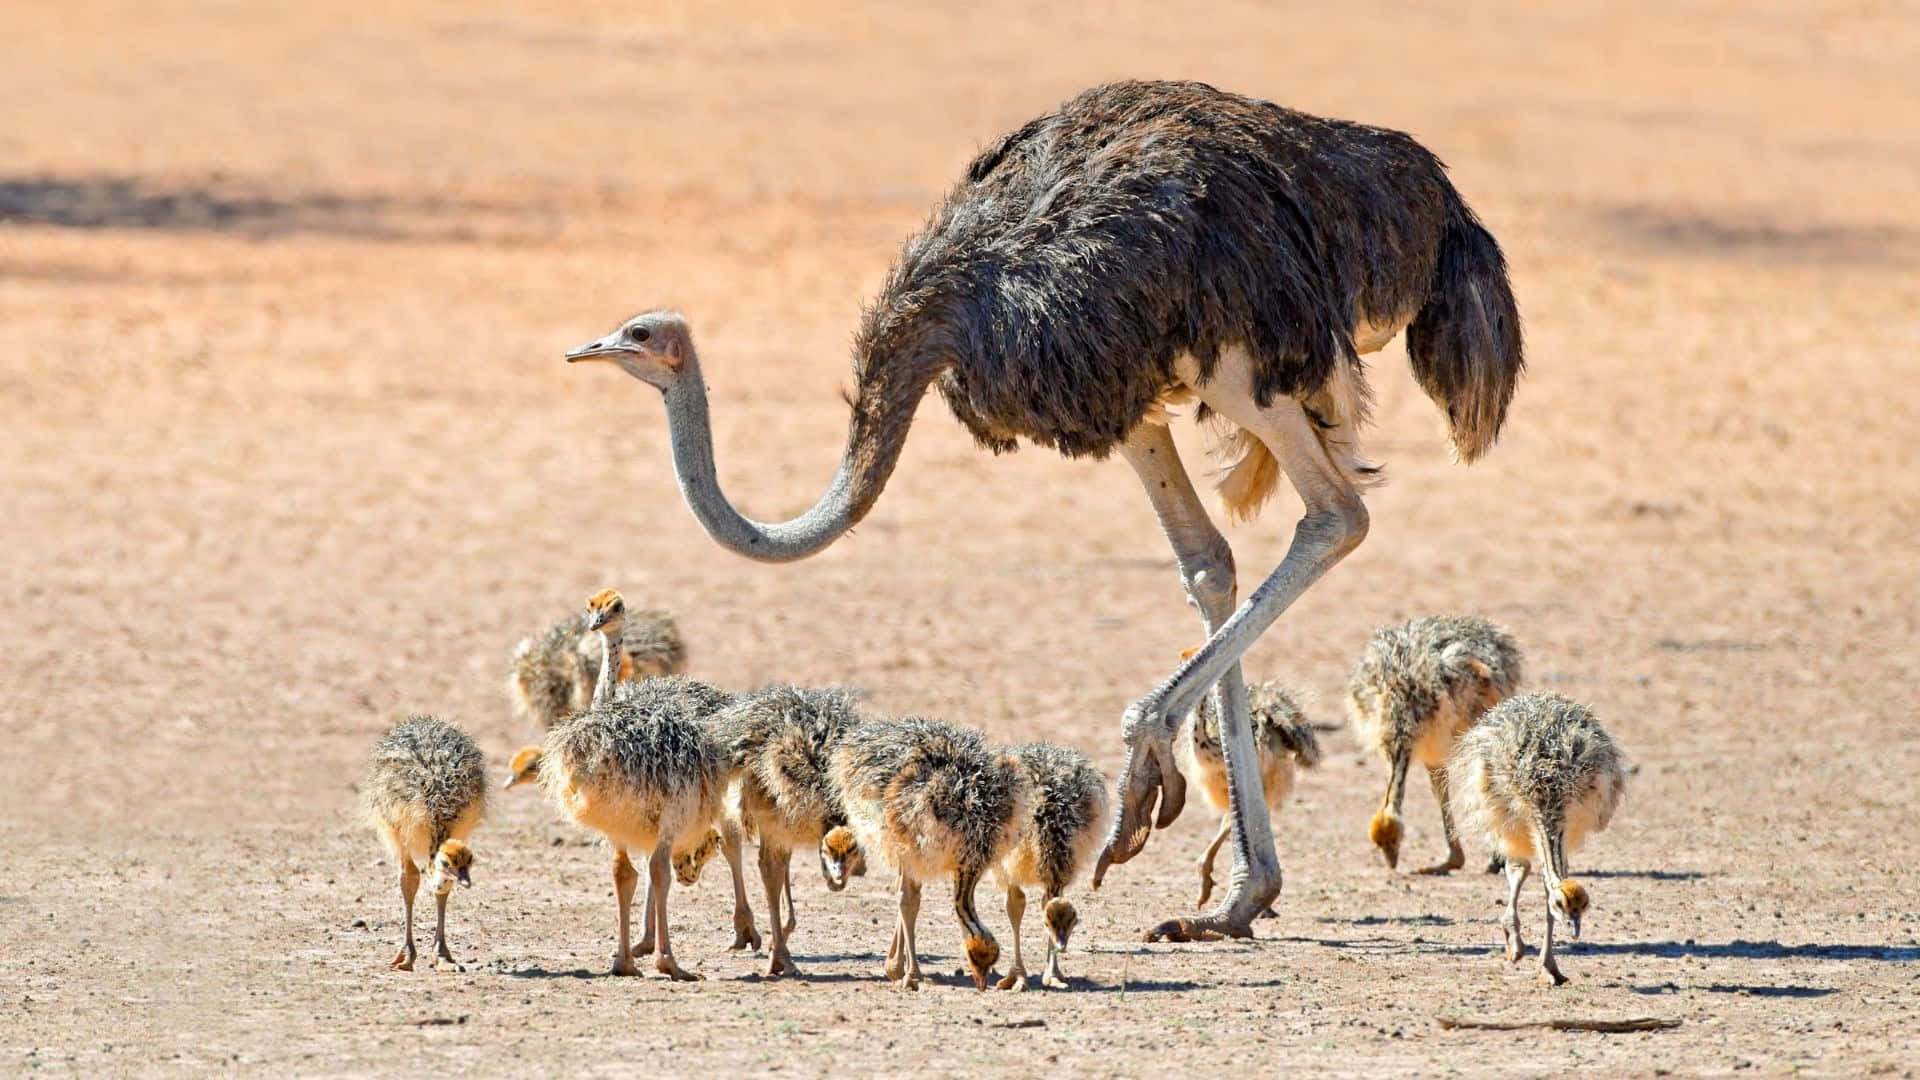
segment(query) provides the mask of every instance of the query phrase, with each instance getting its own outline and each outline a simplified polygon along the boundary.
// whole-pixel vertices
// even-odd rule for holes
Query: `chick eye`
[[[632,341],[637,342],[646,342],[650,337],[650,332],[648,328],[644,326],[635,326],[629,329],[629,336]]]

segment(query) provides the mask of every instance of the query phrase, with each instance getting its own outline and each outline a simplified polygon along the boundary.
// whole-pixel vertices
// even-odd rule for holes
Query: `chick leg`
[[[1016,886],[1008,885],[1006,897],[1006,910],[1011,926],[1013,941],[1013,957],[1008,974],[995,985],[1000,989],[1027,990],[1029,983],[1028,976],[1024,966],[1021,948],[1021,928],[1025,904],[1024,890]]]
[[[1510,859],[1504,864],[1509,890],[1503,932],[1505,940],[1505,956],[1509,963],[1517,963],[1523,955],[1524,947],[1521,934],[1518,904],[1521,889],[1530,871],[1530,864],[1524,860]]]
[[[445,961],[456,972],[465,970],[453,958],[447,945],[445,928],[447,907],[451,883],[447,882],[435,893],[436,905],[435,950],[436,960],[433,966],[437,969],[441,966],[439,961]]]
[[[1429,769],[1430,784],[1439,806],[1443,829],[1448,846],[1448,856],[1444,862],[1419,869],[1417,873],[1429,875],[1444,875],[1465,866],[1466,862],[1463,848],[1459,839],[1451,812],[1449,782],[1446,768]]]
[[[1198,864],[1200,879],[1200,893],[1196,904],[1196,908],[1204,908],[1211,896],[1215,884],[1212,871],[1214,862],[1220,849],[1231,835],[1232,819],[1230,815],[1223,815],[1218,829],[1214,838],[1204,850]]]
[[[903,877],[899,899],[901,962],[905,972],[899,978],[899,985],[905,990],[917,990],[921,981],[922,973],[917,961],[915,930],[921,897],[921,883]]]
[[[700,981],[703,976],[685,971],[676,962],[671,953],[668,924],[667,897],[672,880],[672,841],[662,837],[649,861],[649,904],[652,914],[658,946],[655,962],[656,969],[676,981]]]
[[[638,882],[638,874],[624,849],[616,847],[612,867],[612,875],[616,891],[617,911],[617,948],[613,959],[612,974],[617,975],[638,975],[639,971],[633,960],[634,951],[630,946],[630,914],[633,896]]]
[[[403,901],[405,926],[403,940],[400,949],[389,965],[393,970],[413,971],[416,954],[416,949],[413,932],[413,916],[414,902],[420,878],[418,870],[406,856],[402,855],[400,859],[399,885]]]
[[[762,834],[758,858],[759,870],[770,913],[771,960],[767,973],[769,977],[799,974],[799,970],[792,960],[788,944],[788,929],[779,917],[782,893],[788,880],[789,853],[768,842],[766,835]]]

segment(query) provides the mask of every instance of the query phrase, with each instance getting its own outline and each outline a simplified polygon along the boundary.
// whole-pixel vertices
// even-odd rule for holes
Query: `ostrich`
[[[1553,987],[1566,982],[1553,957],[1553,926],[1558,921],[1576,940],[1590,899],[1583,885],[1567,876],[1566,854],[1579,848],[1588,834],[1604,830],[1621,803],[1626,776],[1618,747],[1587,707],[1547,691],[1512,697],[1491,710],[1461,738],[1449,770],[1458,780],[1453,792],[1464,821],[1505,856],[1509,890],[1504,929],[1508,962],[1518,962],[1523,952],[1517,907],[1520,890],[1532,866],[1541,870],[1549,910],[1538,977],[1540,984]]]
[[[1109,802],[1105,779],[1081,752],[1040,742],[1016,747],[1011,753],[1027,790],[1028,808],[1018,839],[997,864],[994,875],[1006,890],[1006,907],[1013,934],[1013,960],[1008,974],[996,985],[1001,989],[1026,990],[1029,982],[1021,952],[1021,925],[1026,904],[1025,888],[1043,889],[1043,922],[1048,932],[1048,949],[1042,984],[1055,989],[1069,985],[1058,961],[1078,920],[1077,910],[1062,894],[1090,861]]]
[[[615,648],[623,607],[619,594],[609,589],[588,601],[588,628],[602,631],[602,663],[590,708],[551,728],[538,755],[538,775],[559,807],[576,821],[605,835],[614,848],[613,873],[617,904],[618,944],[612,966],[614,975],[639,974],[632,957],[652,952],[657,941],[656,969],[678,981],[701,978],[682,969],[671,955],[666,904],[673,856],[704,841],[720,812],[726,773],[726,759],[707,727],[707,717],[728,699],[722,691],[684,676],[646,678],[614,691]],[[646,929],[638,946],[629,945],[630,906],[639,877],[627,854],[632,849],[647,854],[649,886],[645,907]]]
[[[511,657],[508,690],[515,712],[544,731],[571,714],[587,707],[601,666],[598,637],[584,629],[580,617],[576,616],[556,622],[540,635],[522,638]],[[624,683],[640,677],[681,673],[685,666],[686,650],[675,618],[664,609],[649,609],[633,613],[623,613],[624,638],[613,651],[619,659],[617,679]]]
[[[412,970],[417,956],[413,932],[413,907],[422,869],[429,869],[428,885],[436,898],[435,961],[454,962],[446,943],[445,926],[448,896],[455,883],[470,888],[473,853],[464,840],[485,814],[486,802],[485,764],[482,753],[464,731],[434,716],[412,715],[391,729],[377,744],[365,780],[365,805],[369,820],[398,865],[405,920],[403,944],[389,966],[398,970]]]
[[[1359,743],[1376,750],[1389,766],[1389,779],[1381,805],[1370,823],[1369,835],[1391,868],[1396,865],[1403,833],[1401,811],[1409,762],[1425,765],[1441,815],[1449,855],[1443,863],[1419,869],[1421,874],[1446,874],[1466,864],[1451,811],[1447,762],[1457,738],[1488,709],[1515,691],[1522,677],[1522,656],[1507,630],[1478,616],[1429,616],[1374,632],[1349,680],[1349,709]]]
[[[789,865],[793,851],[817,848],[827,832],[846,823],[846,815],[830,776],[831,756],[841,739],[861,721],[853,699],[847,692],[780,686],[741,696],[715,715],[712,726],[716,739],[730,750],[735,777],[731,794],[738,830],[758,837],[760,874],[767,899],[771,939],[769,977],[799,973],[790,955],[788,939],[794,927]],[[823,860],[823,871],[830,889],[843,889],[847,877]],[[700,856],[709,855],[713,844],[691,860],[695,876]],[[787,918],[780,917],[784,896]]]
[[[863,851],[879,855],[900,873],[899,917],[886,962],[886,976],[905,989],[917,989],[921,979],[915,934],[922,882],[944,875],[953,875],[955,912],[963,930],[966,958],[976,987],[985,990],[989,973],[999,957],[999,946],[976,912],[975,891],[979,878],[1001,860],[1016,839],[1027,812],[1027,792],[1014,759],[989,750],[983,734],[921,717],[864,723],[840,739],[832,757],[832,776],[849,821],[825,834],[822,851],[845,851],[852,836]]]
[[[1171,824],[1185,800],[1171,745],[1178,724],[1217,683],[1235,836],[1232,878],[1214,911],[1161,924],[1162,937],[1251,936],[1251,920],[1278,895],[1280,872],[1263,803],[1238,659],[1284,610],[1364,539],[1369,519],[1359,490],[1375,475],[1357,446],[1371,401],[1360,361],[1405,330],[1414,377],[1446,415],[1455,456],[1470,463],[1495,442],[1522,366],[1520,326],[1501,252],[1427,150],[1401,132],[1316,117],[1191,82],[1122,82],[1096,87],[1010,133],[980,154],[898,258],[854,340],[850,427],[837,472],[818,502],[792,521],[768,525],[743,516],[722,493],[716,476],[704,373],[683,317],[650,310],[567,355],[569,361],[608,361],[663,392],[677,481],[694,515],[721,545],[759,561],[790,561],[818,553],[866,517],[892,473],[925,390],[936,384],[954,415],[985,449],[1006,453],[1022,439],[1074,456],[1120,455],[1137,474],[1173,548],[1182,581],[1210,636],[1204,646],[1122,715],[1125,756],[1113,819],[1092,880],[1141,851],[1152,827]],[[1306,507],[1285,557],[1236,610],[1235,562],[1177,457],[1166,406],[1194,401],[1230,428],[1221,493],[1230,515],[1252,516],[1285,475]]]
[[[1296,767],[1314,768],[1322,758],[1316,735],[1288,689],[1275,681],[1247,683],[1246,689],[1266,807],[1270,816],[1279,810],[1292,790]],[[1198,861],[1200,880],[1199,907],[1205,907],[1215,885],[1212,870],[1218,851],[1230,835],[1233,818],[1229,810],[1228,776],[1221,746],[1218,714],[1210,697],[1192,715],[1180,747],[1182,771],[1195,778],[1206,803],[1222,815],[1219,830]],[[1261,916],[1274,917],[1278,914],[1269,906]]]

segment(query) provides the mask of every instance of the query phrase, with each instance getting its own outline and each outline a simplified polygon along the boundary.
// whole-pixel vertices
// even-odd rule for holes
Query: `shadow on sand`
[[[276,190],[251,182],[216,176],[188,182],[109,174],[73,176],[0,176],[0,224],[22,224],[74,229],[128,229],[228,233],[257,238],[303,233],[374,239],[433,240],[455,242],[498,242],[502,215],[519,215],[525,209],[440,197],[412,199],[311,190]]]

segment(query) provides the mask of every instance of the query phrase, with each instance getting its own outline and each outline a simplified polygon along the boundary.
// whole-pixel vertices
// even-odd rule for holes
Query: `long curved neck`
[[[920,354],[888,370],[869,362],[852,408],[847,443],[838,468],[825,493],[804,514],[783,523],[762,523],[741,515],[720,489],[715,466],[707,394],[697,357],[689,355],[678,379],[664,391],[676,477],[687,504],[711,537],[734,552],[759,561],[780,562],[799,560],[823,550],[865,517],[896,465],[917,406],[940,366]]]
[[[591,708],[598,709],[604,707],[612,702],[618,677],[623,631],[622,625],[617,623],[597,632],[600,640],[600,667],[592,695]]]

